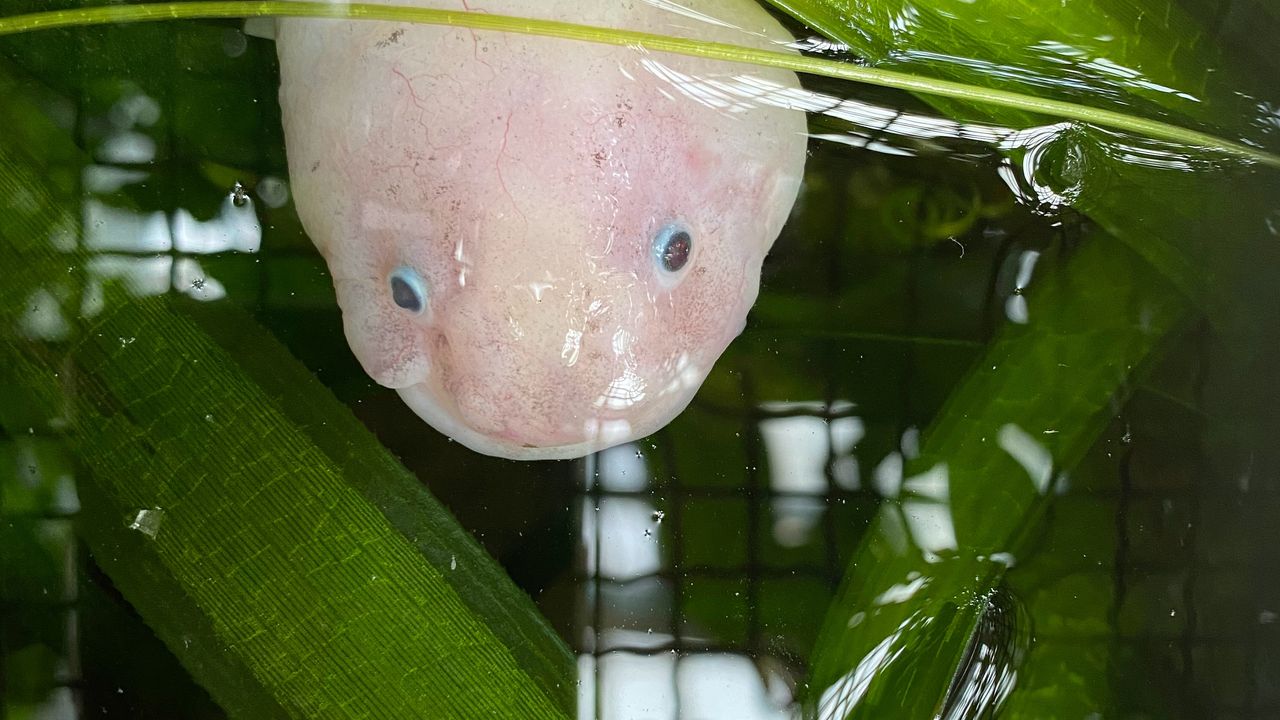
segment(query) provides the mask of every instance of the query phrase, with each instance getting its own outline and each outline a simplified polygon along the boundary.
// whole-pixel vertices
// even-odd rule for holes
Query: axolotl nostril
[[[365,370],[437,429],[478,452],[518,459],[572,458],[654,432],[684,409],[725,347],[741,330],[758,291],[761,264],[794,204],[804,167],[807,135],[803,113],[788,109],[783,99],[799,86],[794,74],[646,51],[523,35],[421,25],[284,18],[276,31],[282,78],[281,98],[291,179],[301,220],[330,267],[349,344]],[[791,36],[752,0],[596,0],[493,0],[471,9],[776,48]],[[463,2],[413,3],[462,9]]]

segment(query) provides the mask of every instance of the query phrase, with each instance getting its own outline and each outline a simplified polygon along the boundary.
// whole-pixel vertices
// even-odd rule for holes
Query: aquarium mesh
[[[948,350],[928,341],[929,273],[941,251],[938,247],[878,258],[883,273],[902,276],[907,323],[890,339],[871,331],[817,344],[832,360],[790,367],[848,368],[847,357],[879,355],[899,371],[869,393],[830,375],[817,377],[807,403],[762,396],[749,363],[728,362],[742,402],[736,411],[700,396],[687,414],[653,438],[593,457],[580,465],[582,529],[579,632],[572,637],[585,679],[580,718],[787,717],[777,706],[804,684],[808,650],[858,534],[881,501],[874,478],[885,458],[912,445],[945,394],[945,383],[937,383],[937,357],[922,366],[920,358],[941,352],[962,371],[1003,316],[1019,257],[1027,248],[1045,249],[1043,238],[1009,237],[997,227],[980,227],[958,240],[971,248],[993,248],[964,283],[987,291],[973,307],[975,333]],[[1040,616],[1032,652],[1071,659],[1050,672],[1104,672],[1116,688],[1100,717],[1280,718],[1279,553],[1275,547],[1240,547],[1241,538],[1264,538],[1280,513],[1275,488],[1254,494],[1263,504],[1246,514],[1239,479],[1215,477],[1202,403],[1209,339],[1203,327],[1182,340],[1172,353],[1189,359],[1183,373],[1194,390],[1193,407],[1173,401],[1159,389],[1140,386],[1062,496],[1031,552],[1079,556],[1054,575],[1019,589],[1032,617]],[[1093,613],[1053,615],[1036,604],[1076,583],[1106,593]],[[820,460],[812,463],[812,449],[771,442],[771,422],[794,422],[818,438]],[[719,557],[691,547],[689,515],[702,527],[719,527]],[[1080,228],[1071,218],[1048,231],[1051,245],[1072,244]],[[739,452],[708,463],[699,458],[701,444],[718,450],[736,441]],[[1097,543],[1072,530],[1083,522],[1105,530]],[[772,351],[789,339],[763,340],[745,352]],[[839,425],[857,420],[860,438],[852,444]],[[745,337],[770,334],[754,324]],[[841,264],[833,257],[814,268]]]
[[[67,467],[58,467],[59,439],[33,427],[29,433],[15,437],[0,430],[0,459],[7,466],[0,469],[0,583],[0,718],[10,718],[15,708],[9,698],[22,695],[23,684],[49,687],[47,708],[54,711],[49,717],[75,717],[81,674],[78,604],[83,559],[72,528],[78,506],[72,476]]]
[[[840,337],[796,337],[757,320],[722,363],[733,392],[704,393],[677,423],[650,439],[575,464],[582,535],[574,577],[579,611],[568,639],[581,659],[583,718],[726,718],[705,701],[753,703],[757,717],[781,717],[770,702],[784,702],[804,680],[807,654],[851,550],[882,498],[874,490],[875,470],[925,426],[953,382],[1002,320],[1019,258],[1029,249],[1071,242],[1078,226],[1069,220],[1029,236],[984,223],[952,242],[861,258],[870,269],[853,272],[838,243],[809,243],[796,234],[779,240],[762,303],[780,288],[807,288],[814,297],[844,297],[852,284],[872,277],[897,279],[898,317]],[[1241,544],[1241,538],[1274,537],[1280,512],[1273,467],[1260,467],[1247,499],[1237,477],[1217,477],[1204,417],[1139,388],[1125,415],[1146,414],[1177,430],[1143,435],[1140,423],[1113,428],[1110,438],[1133,435],[1127,444],[1098,444],[1086,465],[1109,472],[1111,482],[1069,493],[1053,517],[1071,519],[1070,508],[1102,514],[1114,529],[1091,582],[1109,597],[1106,627],[1037,627],[1042,646],[1114,642],[1118,650],[1107,668],[1122,688],[1135,688],[1128,710],[1152,716],[1243,718],[1280,718],[1279,544]],[[80,621],[86,584],[112,592],[74,539],[74,463],[62,456],[57,435],[38,429],[0,439],[0,646],[0,720],[30,716],[32,706],[16,704],[18,684],[51,687],[42,707],[53,717],[102,717],[107,695],[132,691],[128,676],[82,660],[82,649],[108,628]],[[210,179],[226,167],[249,169],[259,177],[281,176],[283,158],[257,130],[272,122],[273,75],[242,64],[235,73],[257,93],[249,105],[219,75],[194,63],[160,81],[131,66],[86,65],[85,74],[119,79],[87,85],[75,111],[82,146],[95,148],[127,88],[143,88],[163,109],[159,126],[136,128],[157,140],[158,161],[115,167],[150,172],[153,210],[166,213],[184,206],[210,218],[224,198]],[[258,204],[258,211],[285,247],[265,248],[258,263],[217,256],[199,257],[200,274],[220,279],[233,298],[263,311],[332,311],[332,296],[323,282],[298,282],[324,266],[300,237],[290,211]],[[242,42],[228,23],[182,24],[154,51],[185,63]],[[182,90],[203,83],[229,98],[217,119],[224,135],[194,146],[185,132],[210,100]],[[192,294],[175,269],[192,258],[181,253],[119,252],[127,266],[159,266],[163,292]],[[770,366],[757,367],[753,352],[772,356],[803,377],[795,396],[771,396]],[[938,277],[960,269],[962,286],[982,289],[975,304],[938,293]],[[958,314],[962,333],[945,333],[931,318]],[[802,465],[785,444],[807,433]],[[252,41],[245,62],[270,63]],[[1206,341],[1194,336],[1185,346],[1195,356]],[[846,371],[855,356],[872,370]],[[888,162],[866,153],[863,164]],[[1191,374],[1210,372],[1204,360]]]
[[[786,336],[774,338],[753,323],[746,334],[761,339],[743,352],[782,352],[799,367],[820,367],[802,398],[759,396],[767,383],[750,364],[727,359],[740,401],[736,407],[696,398],[689,412],[653,438],[596,456],[581,464],[583,533],[581,633],[573,636],[583,672],[590,675],[579,716],[603,719],[730,717],[713,703],[730,702],[743,717],[786,717],[775,705],[786,701],[804,679],[808,653],[827,601],[840,582],[849,548],[882,500],[873,488],[875,468],[914,437],[937,403],[917,396],[921,379],[938,371],[917,366],[922,353],[944,352],[963,369],[990,333],[1004,298],[999,283],[1021,246],[996,227],[978,227],[952,244],[874,258],[883,273],[902,277],[903,324],[889,333],[853,332],[844,340],[820,340],[803,346],[826,357],[821,363],[797,356]],[[933,337],[924,317],[931,303],[927,269],[967,247],[989,249],[970,265],[981,274],[966,281],[984,292],[972,306],[971,337]],[[819,292],[838,299],[847,289],[845,279],[819,270],[848,264],[837,242],[819,245],[807,262]],[[867,401],[838,374],[853,357],[872,358],[870,365],[894,369],[876,377],[875,399]],[[643,547],[652,544],[649,572],[637,572],[624,561],[611,563],[610,549]],[[695,525],[721,527],[720,548],[690,548],[688,515]],[[709,464],[698,457],[704,444],[717,449],[736,443],[739,451]],[[770,302],[768,272],[762,303]],[[700,693],[716,699],[711,705],[695,696]],[[776,247],[788,248],[785,235]]]

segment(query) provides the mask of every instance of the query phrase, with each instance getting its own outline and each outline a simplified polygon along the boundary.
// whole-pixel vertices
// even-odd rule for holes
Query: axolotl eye
[[[400,266],[391,271],[388,276],[388,282],[392,300],[399,307],[415,315],[420,314],[426,309],[428,300],[426,281],[414,268],[407,266]]]
[[[669,274],[678,273],[687,263],[693,251],[693,237],[689,230],[679,223],[671,223],[666,225],[658,231],[654,239],[652,248],[654,260],[662,272]]]

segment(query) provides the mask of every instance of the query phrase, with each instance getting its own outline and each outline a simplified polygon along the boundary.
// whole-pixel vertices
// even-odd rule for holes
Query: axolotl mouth
[[[617,394],[604,394],[586,402],[567,396],[559,407],[538,408],[522,416],[511,416],[501,411],[508,407],[529,407],[526,396],[518,391],[500,392],[490,398],[462,395],[438,395],[425,383],[398,390],[408,406],[435,427],[468,447],[501,448],[502,456],[520,459],[551,459],[579,457],[601,447],[607,447],[648,434],[661,427],[682,410],[697,388],[705,373],[690,366],[686,381],[677,381],[664,390],[684,397],[684,402],[645,402],[643,395],[632,402],[616,402]]]
[[[535,37],[417,25],[284,19],[276,31],[282,78],[281,99],[294,195],[301,219],[331,269],[349,345],[371,378],[398,391],[408,406],[435,428],[479,452],[519,459],[570,458],[652,433],[684,409],[727,344],[740,332],[758,291],[760,266],[794,203],[803,170],[807,137],[803,113],[787,109],[785,99],[799,84],[788,72]],[[529,0],[493,0],[487,11],[687,36],[688,20],[648,3],[602,2],[571,8]],[[750,0],[695,0],[689,9],[730,19],[754,31],[748,35],[727,25],[701,24],[696,33],[706,39],[773,47],[791,37]]]

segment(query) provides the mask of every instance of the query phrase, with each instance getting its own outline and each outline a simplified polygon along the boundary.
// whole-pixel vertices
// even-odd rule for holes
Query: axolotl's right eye
[[[693,252],[693,238],[689,230],[679,223],[671,223],[660,229],[654,239],[652,248],[654,260],[663,272],[669,274],[676,274],[686,265]]]
[[[428,301],[427,288],[426,282],[414,268],[407,266],[401,266],[394,269],[388,276],[388,281],[392,300],[399,307],[415,315],[420,314],[426,309]]]

